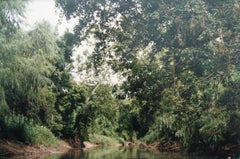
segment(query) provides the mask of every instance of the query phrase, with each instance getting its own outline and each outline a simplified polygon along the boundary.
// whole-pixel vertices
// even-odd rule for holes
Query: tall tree
[[[239,108],[236,104],[234,109],[230,108],[228,104],[224,104],[220,102],[226,92],[235,78],[232,72],[238,72],[239,58],[239,19],[240,21],[239,3],[235,1],[220,1],[216,3],[212,1],[184,0],[180,1],[174,0],[147,0],[121,0],[117,1],[113,0],[99,1],[78,1],[56,0],[57,6],[63,10],[67,18],[75,17],[79,18],[79,23],[75,28],[75,34],[79,43],[93,33],[96,39],[95,50],[92,55],[93,60],[91,61],[96,68],[105,63],[110,64],[115,71],[122,71],[127,78],[127,82],[123,85],[127,94],[131,97],[136,98],[138,104],[140,108],[139,115],[141,118],[135,121],[142,125],[138,129],[139,135],[143,135],[155,126],[163,137],[179,141],[184,145],[186,149],[199,148],[203,145],[214,145],[208,147],[210,151],[221,151],[224,146],[227,146],[228,141],[228,130],[236,126],[232,121],[237,122],[238,118],[236,114]],[[233,126],[231,128],[227,126],[229,124]],[[239,134],[237,128],[235,134]],[[207,122],[212,118],[212,122]],[[231,21],[228,17],[232,17]]]
[[[12,114],[22,114],[28,117],[30,117],[47,124],[51,122],[52,115],[54,111],[55,95],[52,91],[53,84],[50,77],[54,69],[55,69],[52,63],[56,57],[56,53],[59,51],[56,43],[56,37],[51,29],[50,25],[45,22],[36,25],[34,29],[28,32],[22,32],[19,26],[23,13],[24,7],[27,1],[1,1],[1,23],[0,34],[1,44],[0,57],[1,55],[0,63],[1,67],[0,70],[1,104],[1,108],[4,106],[10,109]]]
[[[1,94],[0,99],[1,101],[0,106],[1,112],[6,112],[2,109],[7,110],[5,96],[6,98],[3,86],[3,82],[8,75],[7,71],[8,72],[9,72],[5,66],[7,62],[7,61],[12,59],[13,53],[9,53],[8,49],[9,47],[9,42],[11,42],[14,37],[13,37],[16,32],[17,29],[24,12],[25,4],[26,6],[26,1],[15,1],[17,2],[9,1],[0,1],[1,6],[0,13],[0,42],[1,40],[0,48],[1,46],[0,55],[1,59],[0,66],[1,81],[0,90]]]

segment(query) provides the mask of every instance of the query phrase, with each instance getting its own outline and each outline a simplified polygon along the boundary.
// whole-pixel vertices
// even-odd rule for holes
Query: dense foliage
[[[226,0],[221,1],[173,0],[131,0],[79,1],[57,0],[57,5],[69,19],[73,17],[80,19],[75,28],[75,35],[78,44],[93,34],[96,40],[95,49],[90,58],[94,69],[98,72],[101,65],[108,64],[117,72],[121,72],[127,79],[122,86],[130,102],[129,107],[125,105],[124,109],[129,109],[124,116],[125,125],[120,127],[137,133],[138,137],[145,137],[145,139],[179,141],[184,146],[186,150],[193,151],[225,152],[239,149],[239,96],[238,92],[239,74],[239,47],[240,9],[239,2]]]
[[[85,140],[102,143],[115,142],[111,137],[115,137],[119,141],[128,140],[134,142],[139,139],[149,142],[160,141],[179,142],[186,151],[218,153],[222,152],[226,154],[237,153],[240,146],[240,107],[239,103],[240,85],[239,45],[240,41],[240,4],[236,1],[224,0],[218,1],[206,0],[202,1],[194,0],[111,0],[95,1],[83,0],[79,1],[71,0],[56,0],[56,6],[63,11],[67,18],[79,18],[79,24],[75,25],[74,33],[67,32],[61,37],[57,37],[50,25],[46,22],[38,23],[31,31],[24,31],[18,26],[21,22],[26,1],[19,0],[13,1],[0,1],[0,124],[0,138],[15,139],[26,142],[47,145],[55,143],[56,139],[53,135],[67,139],[74,140],[74,144],[82,145]],[[74,47],[80,45],[83,40],[89,40],[94,35],[95,47],[93,52],[87,59],[88,66],[83,68],[93,69],[98,82],[89,84],[86,80],[76,84],[72,79],[71,74],[73,67],[72,52]],[[124,76],[125,81],[116,86],[101,81],[101,69],[106,66],[110,67],[116,72]]]

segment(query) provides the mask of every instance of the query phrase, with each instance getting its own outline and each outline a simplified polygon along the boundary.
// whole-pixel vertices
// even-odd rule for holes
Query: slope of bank
[[[71,146],[66,142],[62,140],[59,141],[58,145],[54,146],[45,146],[37,145],[27,144],[17,141],[12,141],[0,140],[0,156],[13,156],[17,155],[28,156],[34,156],[46,154],[63,153],[64,153],[70,150],[71,148]]]

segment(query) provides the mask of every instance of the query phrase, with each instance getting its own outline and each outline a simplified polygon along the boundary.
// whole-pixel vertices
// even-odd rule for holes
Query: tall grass
[[[2,119],[0,119],[1,121],[1,126],[0,137],[5,139],[22,141],[23,142],[34,144],[38,144],[46,146],[56,145],[58,140],[57,139],[52,133],[50,130],[43,126],[38,126],[40,125],[35,124],[33,120],[29,120],[23,116],[21,115],[16,115],[18,116],[5,117]]]

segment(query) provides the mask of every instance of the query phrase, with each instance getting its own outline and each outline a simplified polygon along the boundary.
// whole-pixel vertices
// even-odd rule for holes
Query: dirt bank
[[[154,142],[150,144],[145,144],[147,143],[142,142],[139,144],[139,148],[146,149],[154,151],[169,152],[180,152],[182,151],[182,147],[180,143],[176,142],[168,141],[162,141],[160,142]]]
[[[24,157],[31,156],[42,156],[57,153],[64,153],[70,150],[71,148],[71,146],[67,143],[64,141],[60,140],[58,145],[57,146],[53,146],[45,147],[47,146],[36,145],[26,144],[21,142],[15,141],[10,141],[0,140],[0,157],[3,156],[17,156],[15,155],[22,156],[26,156]]]

